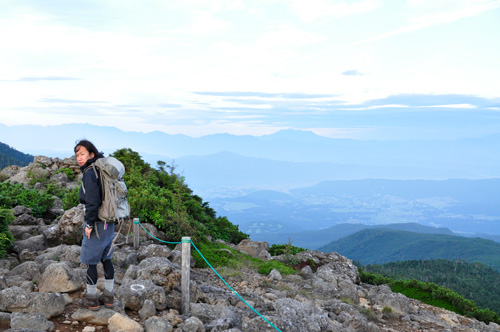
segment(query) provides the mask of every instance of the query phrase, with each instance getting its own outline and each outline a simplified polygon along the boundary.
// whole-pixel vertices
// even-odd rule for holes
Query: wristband
[[[91,229],[93,229],[93,226],[92,226],[88,224],[87,223],[86,228]]]

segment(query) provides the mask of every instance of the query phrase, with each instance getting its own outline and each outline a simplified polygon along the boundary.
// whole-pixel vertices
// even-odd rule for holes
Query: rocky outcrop
[[[79,302],[85,288],[85,267],[79,263],[80,249],[78,242],[83,215],[83,205],[62,212],[58,201],[50,213],[42,218],[35,218],[29,209],[19,206],[14,209],[16,220],[9,226],[15,237],[14,249],[7,258],[0,260],[0,330],[15,331],[55,331],[61,326],[85,326],[84,331],[101,331],[106,327],[108,331],[171,331],[180,332],[211,331],[215,332],[268,331],[301,331],[354,332],[404,331],[499,332],[500,326],[493,323],[487,324],[438,308],[430,306],[391,291],[386,285],[374,286],[361,283],[356,267],[351,260],[336,253],[325,253],[318,251],[306,251],[293,256],[270,257],[268,243],[245,240],[232,248],[258,258],[311,263],[295,274],[283,275],[274,269],[269,275],[262,275],[251,269],[241,268],[235,276],[226,277],[225,281],[233,288],[234,292],[210,269],[196,268],[191,260],[190,314],[180,314],[181,305],[180,274],[181,257],[180,246],[171,249],[150,238],[146,232],[142,232],[139,250],[134,249],[126,231],[118,237],[113,257],[115,268],[115,308],[103,308],[96,312],[79,307]],[[59,169],[68,168],[79,171],[73,158],[62,160],[39,156],[27,167],[8,167],[1,172],[8,180],[26,184],[34,178],[49,178],[62,187],[71,188],[77,184]],[[165,236],[151,225],[145,226],[149,233],[158,238]],[[101,265],[97,270],[101,277],[98,286],[99,292],[103,289]]]

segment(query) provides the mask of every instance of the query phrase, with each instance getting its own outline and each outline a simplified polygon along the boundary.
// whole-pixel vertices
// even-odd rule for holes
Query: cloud
[[[436,25],[456,21],[465,18],[475,16],[487,11],[495,9],[500,7],[500,0],[495,0],[464,1],[456,1],[448,2],[447,6],[439,7],[429,5],[430,1],[419,1],[416,0],[408,2],[410,11],[416,7],[424,6],[427,9],[425,14],[413,17],[408,20],[412,23],[372,37],[353,43],[353,45],[380,40],[397,35],[419,30]],[[437,3],[437,1],[432,1],[432,3]]]
[[[58,103],[77,104],[104,104],[108,102],[103,101],[99,101],[79,100],[67,99],[57,98],[44,98],[40,100],[41,102],[52,103]]]
[[[471,104],[474,107],[496,107],[500,106],[500,99],[498,98],[491,99],[487,98],[470,95],[446,94],[437,95],[427,94],[400,94],[394,95],[385,98],[366,101],[363,105],[373,106],[382,105],[405,105],[411,107],[452,107],[449,105],[454,105],[454,108],[470,108]],[[466,107],[460,107],[460,105],[469,105]]]
[[[254,92],[237,91],[227,92],[203,91],[193,92],[199,95],[213,96],[234,97],[243,97],[266,98],[274,98],[297,99],[303,99],[326,98],[331,98],[337,96],[330,94],[317,94],[295,93],[276,93]]]
[[[304,21],[309,22],[322,19],[335,18],[364,14],[373,11],[382,5],[380,1],[369,0],[359,2],[343,1],[335,1],[335,3],[331,3],[331,1],[325,0],[311,0],[307,1],[299,0],[294,0],[292,3],[292,7],[297,16]]]
[[[351,76],[362,76],[364,75],[360,72],[354,69],[355,70],[349,70],[342,72],[342,75]]]

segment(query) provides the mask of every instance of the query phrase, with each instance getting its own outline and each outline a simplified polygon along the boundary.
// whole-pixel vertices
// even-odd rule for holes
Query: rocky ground
[[[19,206],[14,209],[17,219],[9,226],[16,239],[13,250],[6,259],[0,260],[0,331],[112,331],[184,331],[189,332],[214,331],[322,331],[340,332],[363,331],[369,332],[388,331],[460,331],[499,332],[500,326],[494,323],[486,324],[442,309],[430,306],[391,291],[387,286],[375,286],[361,283],[357,271],[351,260],[338,254],[308,251],[297,254],[294,261],[314,261],[317,271],[307,266],[293,275],[283,276],[275,269],[268,275],[262,275],[251,269],[243,268],[236,270],[221,269],[220,274],[237,293],[233,293],[213,271],[191,266],[191,301],[189,314],[181,314],[180,272],[181,258],[180,246],[171,249],[148,236],[145,232],[141,233],[141,246],[135,251],[128,230],[119,236],[114,254],[115,274],[115,306],[112,310],[103,307],[98,311],[91,311],[80,307],[79,302],[85,288],[85,267],[79,263],[80,246],[74,243],[82,221],[83,207],[79,206],[67,211],[62,210],[58,201],[45,218],[35,218],[29,209]],[[74,161],[37,157],[34,163],[24,168],[8,168],[0,173],[8,176],[8,181],[25,182],[27,173],[40,166],[62,186],[70,187],[76,184],[55,171],[62,167],[74,166]],[[270,257],[267,243],[247,240],[232,248],[256,257],[283,260],[285,257]],[[144,225],[154,237],[162,238],[163,234],[150,225]],[[100,280],[97,288],[103,290],[103,270],[99,266]]]

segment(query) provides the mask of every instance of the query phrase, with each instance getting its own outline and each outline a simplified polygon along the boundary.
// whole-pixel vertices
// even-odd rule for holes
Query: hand
[[[92,229],[90,229],[86,227],[85,228],[85,234],[88,238],[89,240],[91,235]]]

